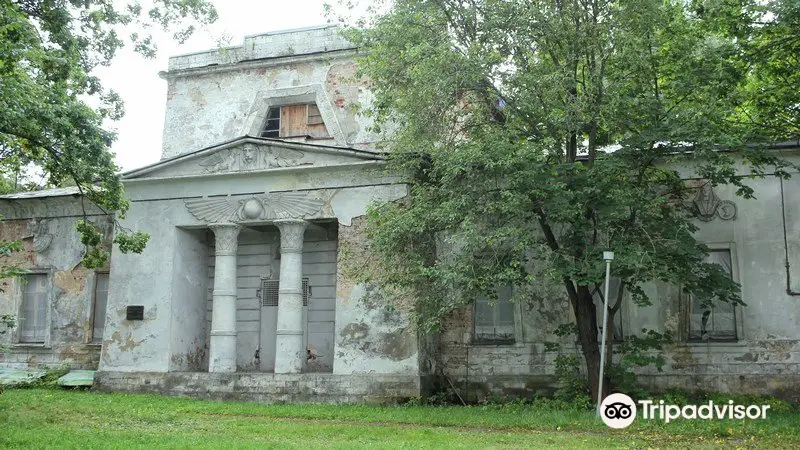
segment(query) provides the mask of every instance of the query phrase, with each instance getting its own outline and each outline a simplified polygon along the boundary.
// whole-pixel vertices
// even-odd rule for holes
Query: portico
[[[303,371],[308,353],[304,341],[306,322],[304,321],[302,276],[303,262],[303,239],[308,223],[302,219],[284,219],[273,222],[280,231],[280,276],[279,280],[275,360],[274,365],[275,373],[299,373]],[[209,372],[236,372],[237,320],[237,239],[241,228],[239,224],[227,223],[208,225],[214,234],[216,243],[212,316],[209,355]]]
[[[247,396],[260,389],[287,393],[284,379],[340,400],[352,386],[346,379],[354,373],[406,377],[412,392],[419,387],[419,364],[415,333],[405,316],[374,310],[362,298],[368,290],[343,271],[342,260],[362,250],[361,225],[368,206],[373,200],[396,200],[407,194],[405,185],[385,176],[380,168],[382,157],[374,152],[246,137],[173,158],[124,175],[131,206],[124,221],[153,235],[142,257],[114,253],[108,322],[118,333],[104,345],[97,382],[109,389],[126,390],[128,381],[146,376],[149,384],[167,390],[173,384],[190,384],[199,396],[211,387],[201,380],[226,380]],[[122,313],[129,306],[143,306],[143,320],[130,320]],[[396,377],[389,384],[399,388]]]

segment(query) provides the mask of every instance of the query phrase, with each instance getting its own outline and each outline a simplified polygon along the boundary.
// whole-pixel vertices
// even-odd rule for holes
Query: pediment
[[[287,168],[304,168],[347,165],[383,159],[380,153],[352,149],[245,136],[241,138],[194,152],[181,155],[123,174],[123,179],[164,178],[190,176],[208,176],[233,173],[256,172]]]

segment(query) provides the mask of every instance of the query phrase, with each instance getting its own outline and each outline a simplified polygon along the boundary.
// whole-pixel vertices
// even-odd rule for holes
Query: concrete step
[[[72,387],[83,386],[92,386],[94,377],[95,371],[91,370],[71,370],[71,371],[58,379],[58,384],[62,386]]]
[[[27,369],[5,368],[0,367],[0,385],[13,386],[11,385],[26,384],[31,383],[42,378],[47,373],[43,370],[35,369]]]

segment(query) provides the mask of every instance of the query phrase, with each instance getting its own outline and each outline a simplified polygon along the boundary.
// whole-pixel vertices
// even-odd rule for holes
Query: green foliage
[[[62,387],[58,383],[58,379],[70,372],[69,366],[62,366],[60,367],[51,367],[46,369],[44,376],[26,385],[20,387],[43,389],[57,389]]]
[[[122,232],[118,233],[113,242],[119,245],[120,250],[124,253],[142,253],[150,237],[149,233],[138,231],[136,231],[130,234]]]
[[[0,265],[0,281],[0,292],[4,292],[8,284],[8,279],[14,277],[20,276],[21,274],[26,273],[24,269],[20,268],[18,264],[5,264]],[[13,253],[21,251],[23,247],[22,241],[19,240],[15,241],[0,241],[0,256],[11,256]],[[4,321],[6,325],[9,323]]]
[[[555,357],[555,375],[557,380],[558,386],[555,392],[554,399],[578,408],[589,409],[592,403],[586,381],[580,372],[580,364],[577,356],[573,354],[569,355],[562,354]]]
[[[397,406],[322,404],[266,404],[202,400],[156,395],[107,394],[89,391],[26,389],[9,389],[0,398],[0,420],[4,421],[0,444],[5,448],[105,448],[110,447],[229,448],[233,447],[372,448],[376,447],[453,448],[473,447],[484,448],[658,448],[669,447],[690,448],[705,447],[796,448],[800,445],[800,415],[789,413],[770,414],[765,421],[735,420],[676,420],[668,424],[637,419],[628,429],[610,431],[592,411],[561,408],[554,400],[537,399],[531,404],[490,405],[465,407]]]
[[[128,209],[113,153],[109,149],[116,135],[104,128],[104,120],[116,120],[124,114],[121,99],[112,91],[104,91],[93,71],[98,65],[107,65],[124,42],[120,34],[127,31],[133,49],[151,58],[156,50],[146,29],[155,23],[172,32],[179,41],[185,40],[194,30],[194,23],[206,24],[216,19],[216,10],[206,0],[156,0],[148,10],[136,2],[110,2],[102,0],[73,1],[17,0],[0,2],[0,155],[0,192],[34,187],[77,186],[85,198],[110,214]],[[96,244],[87,244],[87,266],[105,263],[102,249]],[[97,236],[84,224],[81,228],[82,241],[94,242]],[[28,172],[34,166],[32,173],[44,176],[45,183],[33,183]],[[142,238],[137,237],[132,248],[138,248]],[[87,101],[100,105],[93,108]]]
[[[599,363],[593,294],[604,281],[603,250],[615,250],[614,271],[635,305],[651,304],[644,285],[655,282],[676,284],[704,301],[743,304],[738,287],[719,266],[703,262],[708,249],[695,240],[695,212],[689,202],[698,187],[683,180],[692,177],[714,186],[730,183],[743,198],[751,198],[754,192],[738,169],[740,161],[752,178],[771,173],[786,177],[789,164],[759,146],[771,138],[757,122],[739,120],[755,106],[747,101],[754,71],[743,60],[746,49],[729,26],[739,17],[724,3],[726,14],[698,14],[694,2],[638,0],[572,2],[511,0],[451,1],[397,0],[390,11],[373,17],[373,27],[349,29],[346,36],[365,50],[359,69],[369,78],[376,99],[367,113],[387,135],[386,146],[391,152],[389,171],[406,176],[411,189],[404,201],[372,205],[367,216],[375,269],[369,273],[382,288],[413,293],[422,329],[436,329],[442,316],[482,295],[495,298],[498,286],[515,285],[515,301],[528,301],[525,287],[537,283],[563,285],[577,320],[578,335],[594,391]],[[690,168],[681,174],[674,167]]]
[[[797,406],[782,400],[769,396],[753,395],[729,393],[709,392],[702,391],[692,392],[681,389],[671,389],[659,394],[646,396],[657,402],[664,399],[665,404],[674,404],[680,406],[691,404],[702,404],[706,403],[710,400],[718,404],[726,404],[729,400],[733,400],[735,404],[752,405],[770,405],[769,413],[780,414],[789,414],[797,412]]]
[[[716,16],[725,34],[736,37],[743,47],[742,61],[751,71],[743,98],[745,106],[735,118],[741,122],[755,124],[764,135],[777,140],[800,140],[800,93],[796,87],[800,82],[800,31],[800,3],[795,0],[781,0],[753,1],[736,2],[712,2],[708,11],[703,11],[704,15]]]

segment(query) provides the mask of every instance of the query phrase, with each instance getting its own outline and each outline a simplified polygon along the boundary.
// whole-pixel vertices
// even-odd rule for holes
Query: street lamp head
[[[614,252],[610,251],[604,251],[603,253],[603,257],[604,261],[609,262],[613,260],[614,258]]]

